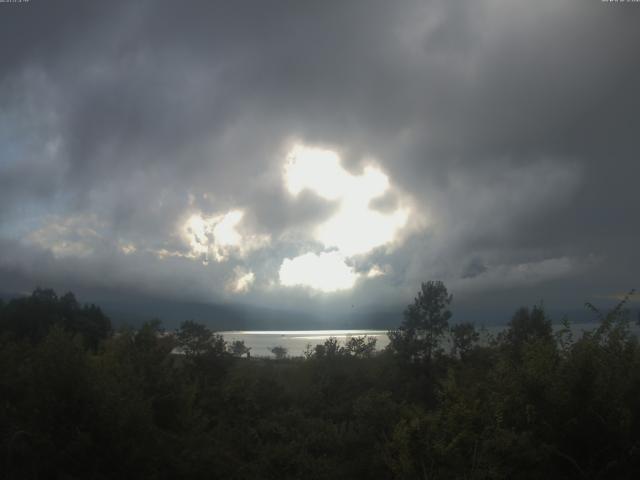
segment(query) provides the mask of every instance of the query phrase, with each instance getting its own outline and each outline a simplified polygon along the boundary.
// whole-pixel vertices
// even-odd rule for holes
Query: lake
[[[216,332],[222,335],[227,342],[238,340],[244,341],[246,346],[251,348],[251,355],[259,357],[272,357],[271,348],[278,346],[286,348],[289,356],[303,356],[308,344],[311,348],[331,337],[336,337],[342,345],[351,337],[358,336],[365,336],[377,339],[377,349],[383,349],[388,343],[387,330],[301,330],[299,331],[232,331]]]
[[[222,335],[227,342],[238,340],[244,341],[246,346],[251,348],[251,355],[257,357],[272,357],[271,348],[278,346],[284,347],[292,357],[303,356],[308,345],[314,346],[323,342],[330,337],[336,337],[342,346],[350,337],[363,336],[377,338],[377,350],[385,348],[388,344],[387,330],[364,330],[308,330],[286,331],[228,331],[216,332]],[[598,323],[578,323],[570,325],[575,339],[579,338],[583,332],[591,330],[597,327]],[[489,336],[494,336],[504,330],[506,326],[490,326],[479,329],[481,333],[481,338],[485,339]],[[632,323],[632,331],[637,334],[638,326]],[[563,326],[555,323],[552,328],[558,329]]]

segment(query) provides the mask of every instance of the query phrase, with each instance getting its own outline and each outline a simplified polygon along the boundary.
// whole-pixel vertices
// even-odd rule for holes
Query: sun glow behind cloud
[[[231,290],[236,293],[242,293],[247,292],[255,281],[255,276],[253,272],[245,269],[241,267],[236,267],[234,270],[236,277],[235,281],[231,284]]]
[[[286,257],[279,270],[280,283],[284,286],[306,286],[326,292],[330,292],[349,289],[353,287],[358,276],[351,267],[346,264],[342,255],[335,251],[317,254],[313,253],[307,253],[291,259]]]
[[[284,256],[278,271],[279,285],[287,287],[300,286],[326,292],[352,289],[359,278],[372,278],[385,275],[385,271],[377,267],[366,273],[354,270],[352,257],[366,254],[379,247],[391,245],[398,239],[398,233],[407,225],[410,209],[399,205],[394,210],[383,212],[370,207],[372,200],[380,198],[391,191],[389,177],[374,165],[367,165],[359,175],[351,173],[343,167],[338,153],[328,150],[300,146],[292,149],[284,164],[283,178],[286,189],[294,197],[307,190],[330,202],[335,202],[336,208],[332,215],[306,232],[296,232],[305,243],[311,238],[325,249],[319,253],[317,247],[293,257]],[[162,256],[176,255],[200,260],[207,265],[211,259],[219,263],[233,258],[245,260],[245,265],[237,268],[227,284],[227,291],[238,293],[246,292],[254,286],[255,276],[247,262],[247,253],[265,248],[272,243],[268,235],[249,234],[243,222],[245,212],[241,209],[234,209],[224,213],[209,216],[200,212],[192,213],[182,225],[181,234],[188,248],[188,253],[168,252]]]
[[[306,189],[311,190],[323,198],[330,200],[340,199],[348,189],[349,174],[342,168],[338,155],[333,151],[297,146],[289,153],[285,167],[285,183],[288,190],[294,196]]]
[[[327,247],[336,247],[339,251],[348,256],[366,253],[378,247],[393,241],[397,233],[406,223],[409,213],[403,210],[387,215],[364,208],[353,207],[347,204],[342,206],[337,214],[318,227],[316,231],[316,238]]]
[[[353,175],[341,166],[339,156],[334,151],[296,146],[289,155],[285,168],[285,183],[289,192],[295,196],[307,188],[323,198],[340,202],[338,212],[315,229],[314,238],[328,248],[337,248],[343,255],[348,256],[366,253],[377,247],[393,242],[399,230],[405,226],[409,215],[408,209],[400,208],[390,213],[384,213],[371,209],[369,205],[372,200],[385,194],[390,188],[388,177],[378,168],[371,166],[366,167],[362,175]]]
[[[193,213],[183,225],[182,230],[183,237],[190,248],[189,256],[202,259],[205,264],[212,258],[217,262],[221,262],[227,260],[231,254],[235,253],[239,256],[243,256],[248,252],[261,247],[269,243],[269,237],[265,235],[243,235],[237,230],[244,217],[244,212],[240,210],[232,210],[222,215],[205,216],[200,213]]]
[[[336,213],[327,220],[316,227],[312,233],[313,238],[332,252],[317,254],[309,253],[290,259],[285,259],[280,270],[280,281],[282,285],[304,285],[323,291],[332,291],[351,288],[359,276],[346,262],[348,257],[367,253],[378,247],[392,243],[407,222],[409,215],[408,208],[399,208],[387,214],[370,208],[371,201],[384,195],[390,188],[389,179],[381,170],[373,166],[367,166],[361,175],[353,175],[342,167],[340,158],[334,151],[300,146],[293,147],[284,168],[284,179],[287,190],[293,197],[307,189],[327,200],[340,202]]]

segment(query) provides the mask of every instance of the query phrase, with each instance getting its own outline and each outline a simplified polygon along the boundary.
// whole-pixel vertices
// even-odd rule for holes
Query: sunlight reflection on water
[[[251,348],[251,355],[257,357],[272,357],[271,348],[278,346],[286,348],[290,357],[302,357],[309,344],[312,348],[331,337],[337,338],[342,346],[350,338],[356,336],[365,336],[377,339],[377,350],[385,349],[389,342],[386,330],[353,329],[355,330],[295,330],[287,331],[283,330],[277,331],[225,331],[219,332],[228,343],[237,340],[243,340],[246,346]],[[583,332],[592,330],[597,327],[598,323],[577,323],[570,326],[576,341]],[[489,337],[494,337],[504,330],[506,326],[488,326],[479,330],[481,334],[481,342],[487,341]],[[632,324],[630,329],[638,335],[639,331],[638,325]],[[563,325],[553,324],[554,331],[560,329]],[[443,347],[447,349],[447,339],[443,340]]]
[[[388,343],[387,330],[302,330],[298,331],[233,331],[219,332],[228,343],[237,340],[243,340],[246,346],[251,348],[251,355],[261,357],[272,357],[270,349],[276,346],[281,346],[287,349],[289,356],[303,356],[308,344],[313,348],[316,344],[320,344],[331,337],[336,337],[343,345],[350,337],[359,336],[365,336],[377,339],[377,349],[383,349]]]

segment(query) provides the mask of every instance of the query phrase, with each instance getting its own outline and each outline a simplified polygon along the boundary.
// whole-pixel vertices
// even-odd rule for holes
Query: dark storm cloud
[[[252,268],[263,287],[273,280],[281,259],[307,248],[288,239],[228,264],[211,264],[205,268],[193,260],[176,257],[158,261],[152,251],[186,252],[175,226],[195,210],[210,215],[246,207],[246,228],[278,240],[291,228],[308,229],[336,207],[307,193],[294,202],[282,188],[282,162],[293,140],[340,150],[347,168],[359,175],[365,158],[372,156],[431,223],[390,252],[376,251],[361,263],[387,265],[387,273],[352,292],[364,303],[406,297],[421,279],[443,278],[467,294],[534,285],[546,294],[570,297],[578,283],[584,296],[623,290],[637,280],[639,227],[637,116],[640,107],[638,50],[640,9],[637,5],[609,5],[594,1],[354,2],[124,2],[32,1],[27,4],[0,4],[0,126],[0,169],[1,233],[10,240],[1,250],[4,281],[17,273],[34,282],[73,278],[105,288],[135,278],[131,287],[208,299],[222,295],[236,265]],[[100,246],[81,258],[50,258],[42,272],[33,267],[34,243],[23,245],[50,217],[98,218]],[[123,258],[117,246],[136,244],[138,251]],[[107,277],[95,274],[94,267],[109,265]],[[75,245],[81,250],[94,240],[85,237]],[[396,197],[376,202],[384,207]]]

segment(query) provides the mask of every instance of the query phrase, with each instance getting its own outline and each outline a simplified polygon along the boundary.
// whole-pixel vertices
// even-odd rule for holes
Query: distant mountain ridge
[[[177,328],[182,321],[193,320],[206,325],[215,331],[242,330],[308,330],[331,329],[392,329],[400,323],[402,316],[401,312],[389,311],[374,311],[336,315],[329,317],[321,316],[315,313],[294,310],[278,309],[240,304],[221,304],[174,300],[149,297],[141,297],[113,296],[109,298],[91,298],[84,295],[77,295],[80,303],[94,303],[102,308],[109,317],[116,328],[127,325],[136,327],[149,320],[156,318],[161,320],[164,328],[169,329]],[[26,295],[22,293],[9,294],[0,292],[0,298],[7,300]],[[61,295],[66,292],[56,292]]]
[[[383,330],[395,328],[401,323],[403,316],[403,306],[372,309],[356,312],[351,311],[326,316],[314,312],[280,309],[239,304],[209,303],[142,296],[131,297],[125,294],[115,294],[108,297],[80,293],[76,296],[81,304],[93,303],[101,307],[116,328],[128,325],[136,327],[149,320],[156,318],[161,320],[164,328],[169,330],[177,328],[183,320],[193,320],[206,325],[215,331],[270,330],[314,330],[337,329],[378,329]],[[497,314],[479,310],[454,306],[452,324],[468,320],[478,325],[505,325],[511,317],[512,311]],[[554,323],[559,323],[564,315],[568,315],[571,323],[586,323],[595,321],[591,313],[584,309],[575,308],[568,310],[559,310],[549,309],[548,312]],[[6,300],[27,295],[30,293],[12,293],[0,292],[0,299]],[[632,319],[637,318],[638,312],[632,307]],[[66,291],[56,291],[60,296]]]
[[[193,320],[205,324],[216,331],[231,330],[304,330],[357,328],[362,329],[384,329],[393,328],[401,322],[401,312],[372,312],[344,315],[336,315],[328,318],[314,313],[237,304],[209,304],[194,302],[155,300],[134,303],[115,301],[104,301],[100,303],[115,325],[129,324],[137,325],[151,318],[159,318],[166,328],[176,328],[183,320]]]

